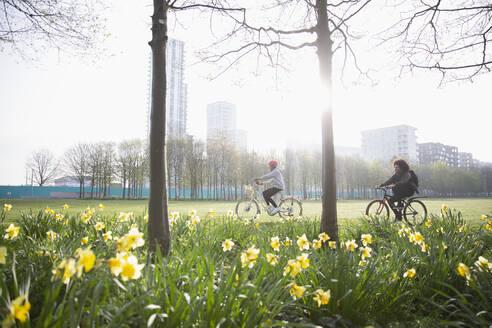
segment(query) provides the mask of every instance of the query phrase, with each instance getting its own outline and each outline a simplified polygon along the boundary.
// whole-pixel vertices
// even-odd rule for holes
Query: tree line
[[[167,180],[170,199],[215,200],[236,200],[242,197],[245,185],[251,184],[254,178],[264,175],[268,170],[267,162],[272,159],[279,160],[285,181],[285,193],[294,195],[301,199],[320,199],[322,194],[322,183],[321,150],[311,150],[288,148],[282,151],[273,151],[266,153],[251,151],[241,151],[225,138],[210,139],[206,142],[189,137],[187,138],[167,138]],[[102,198],[110,196],[112,187],[121,187],[120,198],[143,198],[143,191],[149,185],[149,145],[146,140],[134,139],[120,142],[78,143],[67,150],[60,158],[56,158],[53,153],[46,149],[34,152],[27,163],[28,171],[31,175],[31,180],[41,186],[53,181],[55,177],[64,176],[79,183],[79,197]],[[419,178],[420,194],[439,197],[472,197],[492,194],[492,167],[485,166],[471,169],[448,167],[442,161],[429,165],[411,165]],[[391,161],[367,161],[357,155],[354,156],[336,156],[337,199],[368,199],[375,196],[375,186],[385,181],[392,173]]]

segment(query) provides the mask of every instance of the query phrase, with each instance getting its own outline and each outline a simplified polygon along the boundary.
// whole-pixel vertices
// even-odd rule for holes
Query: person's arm
[[[397,175],[395,174],[388,179],[388,180],[383,183],[378,186],[381,187],[387,186],[392,184],[396,181]]]
[[[275,170],[272,171],[266,174],[259,178],[257,179],[260,180],[264,180],[273,179],[276,175],[279,172],[275,172],[277,171]]]

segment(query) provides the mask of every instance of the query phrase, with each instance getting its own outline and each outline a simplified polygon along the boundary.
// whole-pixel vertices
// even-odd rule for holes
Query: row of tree
[[[303,199],[320,199],[322,194],[321,150],[287,149],[280,153],[272,152],[265,154],[254,152],[239,151],[225,138],[209,140],[207,143],[191,138],[176,138],[167,140],[167,175],[169,198],[176,199],[235,200],[241,197],[245,185],[251,184],[253,179],[267,173],[267,162],[272,159],[280,160],[286,187],[286,193],[295,195]],[[121,198],[142,198],[144,189],[149,184],[149,147],[146,141],[135,139],[118,143],[104,142],[89,144],[80,143],[67,150],[59,160],[48,150],[43,150],[33,153],[27,164],[33,181],[40,185],[44,185],[58,176],[63,175],[79,182],[81,199],[85,196],[84,186],[90,185],[90,198],[102,198],[110,195],[112,186],[121,186]],[[440,161],[431,165],[411,165],[419,177],[421,193],[434,196],[475,196],[492,192],[492,168],[486,167],[471,169],[449,167]],[[374,197],[374,186],[384,182],[391,174],[391,161],[366,161],[358,156],[336,156],[337,198],[342,199],[365,199]]]

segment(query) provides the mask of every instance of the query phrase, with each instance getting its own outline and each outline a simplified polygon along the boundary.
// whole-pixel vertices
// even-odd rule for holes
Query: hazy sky
[[[149,27],[150,7],[137,2],[124,1],[113,7],[108,29],[112,35],[107,45],[109,53],[94,61],[53,53],[35,62],[21,61],[8,52],[0,53],[0,184],[22,184],[25,179],[25,161],[33,151],[46,148],[61,156],[66,149],[78,142],[118,141],[146,136],[147,101],[149,58],[150,49],[147,43],[151,37]],[[343,86],[335,78],[334,109],[335,145],[360,147],[360,130],[406,124],[417,127],[417,142],[437,142],[457,146],[460,151],[470,152],[479,160],[492,162],[492,152],[488,144],[491,132],[492,108],[490,97],[492,74],[480,77],[473,83],[450,84],[437,89],[438,76],[426,73],[403,79],[384,78],[377,86]],[[207,65],[194,65],[186,68],[189,97],[188,102],[188,132],[203,139],[206,133],[206,107],[208,103],[223,100],[235,103],[238,110],[238,127],[248,130],[248,146],[262,150],[278,149],[294,141],[305,143],[318,143],[320,136],[320,99],[317,90],[317,64],[312,51],[307,60],[296,61],[290,73],[283,75],[280,89],[276,87],[270,75],[238,77],[233,70],[214,82],[203,78],[207,73]],[[192,54],[198,33],[192,30],[171,30],[170,35],[185,41],[188,65],[195,61]],[[365,54],[365,61],[378,62],[378,53]]]

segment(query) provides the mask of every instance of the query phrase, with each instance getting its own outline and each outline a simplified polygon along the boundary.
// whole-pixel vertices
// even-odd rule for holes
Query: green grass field
[[[19,211],[26,213],[30,211],[37,212],[42,209],[49,207],[56,212],[61,212],[63,204],[68,204],[69,208],[66,212],[73,214],[79,213],[88,207],[97,208],[101,202],[104,206],[104,214],[107,215],[119,214],[121,212],[133,212],[136,216],[147,214],[148,200],[75,200],[71,199],[67,200],[0,200],[0,204],[12,204],[12,211],[7,213],[6,219],[9,220],[19,215]],[[445,204],[451,209],[455,209],[461,212],[465,218],[473,223],[479,221],[481,215],[492,215],[492,198],[446,199],[433,199],[429,198],[424,200],[430,214],[439,214],[443,204]],[[214,209],[217,215],[225,215],[229,209],[235,210],[235,202],[217,201],[169,201],[169,206],[171,210],[186,214],[191,210],[195,209],[199,216],[205,217],[210,209]],[[363,216],[368,201],[350,200],[342,200],[337,202],[337,211],[339,219],[354,219]],[[311,218],[319,217],[321,213],[321,201],[305,201],[303,204],[303,216]],[[261,219],[268,219],[268,216],[262,211]]]

